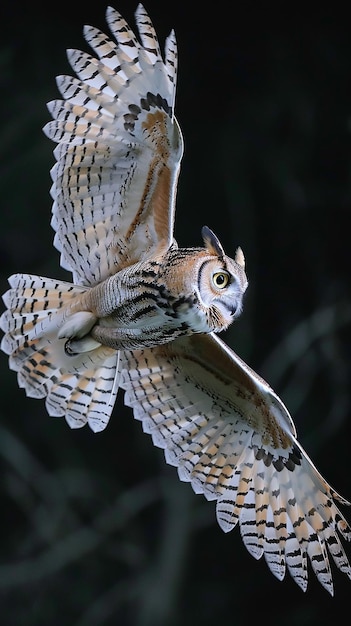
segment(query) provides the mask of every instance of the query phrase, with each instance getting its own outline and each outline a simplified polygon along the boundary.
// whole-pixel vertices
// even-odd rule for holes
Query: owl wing
[[[318,580],[333,595],[333,586],[328,553],[339,568],[351,578],[351,568],[338,535],[351,539],[351,530],[335,503],[348,504],[321,476],[297,440],[295,428],[288,411],[273,390],[215,335],[192,335],[159,347],[122,354],[122,387],[126,390],[125,403],[133,409],[135,418],[142,421],[144,431],[151,434],[154,444],[164,449],[167,462],[177,467],[180,479],[191,482],[194,492],[204,494],[208,500],[217,500],[217,518],[220,526],[227,533],[239,523],[242,538],[249,552],[257,559],[263,555],[271,571],[281,580],[287,570],[302,589],[306,591],[309,560]]]
[[[54,244],[61,254],[61,265],[73,273],[76,284],[93,285],[108,277],[122,267],[140,260],[160,248],[169,246],[173,237],[174,207],[178,174],[183,150],[182,136],[174,114],[177,65],[177,52],[175,36],[173,30],[166,41],[164,62],[152,23],[143,7],[139,5],[136,12],[136,20],[141,40],[140,44],[126,22],[117,11],[109,7],[105,16],[115,42],[96,28],[85,26],[84,35],[97,57],[75,50],[68,50],[68,59],[77,77],[57,76],[57,84],[63,99],[53,101],[48,104],[53,120],[44,127],[44,132],[58,144],[54,152],[56,163],[51,171],[53,182],[51,193],[53,198],[52,225],[56,232]]]

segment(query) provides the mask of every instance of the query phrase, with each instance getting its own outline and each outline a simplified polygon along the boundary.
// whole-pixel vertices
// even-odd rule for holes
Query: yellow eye
[[[228,285],[230,278],[229,274],[227,272],[221,271],[222,272],[217,272],[213,274],[212,279],[214,286],[218,289],[223,289]]]

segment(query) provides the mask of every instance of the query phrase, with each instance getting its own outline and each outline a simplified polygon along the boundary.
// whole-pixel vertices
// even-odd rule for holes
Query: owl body
[[[301,589],[306,590],[309,566],[329,593],[334,593],[330,560],[351,579],[351,568],[341,540],[351,538],[351,529],[338,506],[349,503],[322,477],[298,441],[295,426],[286,407],[271,387],[216,335],[239,317],[247,284],[243,252],[238,247],[233,259],[226,255],[217,236],[207,227],[202,228],[203,247],[181,248],[174,239],[175,198],[184,142],[174,112],[177,71],[177,48],[173,30],[167,39],[163,58],[152,22],[140,4],[136,11],[139,40],[119,13],[109,6],[106,15],[111,37],[88,25],[83,32],[95,55],[71,49],[67,54],[75,75],[56,78],[62,98],[48,104],[53,119],[43,130],[57,144],[52,171],[52,226],[55,232],[54,245],[60,252],[61,266],[71,273],[72,282],[18,273],[9,279],[10,288],[3,296],[6,309],[0,319],[4,335],[0,344],[28,397],[44,399],[49,416],[64,417],[72,429],[88,424],[95,433],[107,427],[119,388],[124,391],[124,400],[156,445],[164,449],[166,461],[177,468],[180,479],[190,482],[195,492],[215,501],[218,522],[225,533],[239,525],[243,541],[254,558],[264,557],[273,574],[281,581],[287,570]]]
[[[188,334],[225,330],[241,312],[243,296],[247,287],[243,254],[239,248],[235,261],[226,256],[217,238],[208,228],[203,228],[205,248],[180,248],[174,243],[163,254],[159,253],[152,258],[126,267],[94,287],[89,288],[66,305],[62,324],[58,329],[58,340],[66,339],[65,352],[71,356],[97,348],[102,345],[118,350],[134,349],[155,346]]]

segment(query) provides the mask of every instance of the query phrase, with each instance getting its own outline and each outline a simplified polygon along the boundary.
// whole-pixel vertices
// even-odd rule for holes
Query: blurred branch
[[[324,397],[329,392],[329,403],[325,404],[322,416],[319,412],[316,426],[312,419],[309,433],[305,434],[303,439],[310,452],[314,454],[321,445],[340,428],[350,410],[350,395],[348,381],[347,353],[343,359],[342,351],[338,348],[342,343],[337,331],[349,325],[351,320],[351,304],[348,300],[318,310],[314,314],[297,325],[275,348],[262,365],[261,370],[266,378],[271,381],[275,388],[280,387],[280,395],[288,399],[289,410],[293,414],[299,410],[307,400],[308,394],[312,392],[323,369],[326,373],[322,392]]]
[[[184,578],[184,569],[188,543],[193,529],[190,509],[193,496],[192,490],[187,486],[179,482],[175,475],[173,480],[167,478],[167,468],[165,468],[164,477],[161,484],[165,509],[162,533],[157,545],[157,552],[152,561],[152,565],[140,578],[138,585],[140,592],[140,599],[138,603],[136,626],[169,626],[178,624],[177,613],[177,601],[181,582]],[[162,581],[162,592],[160,592],[160,581]]]
[[[184,568],[189,538],[193,530],[190,503],[194,495],[189,487],[182,484],[166,468],[160,482],[160,488],[165,509],[161,533],[156,537],[155,552],[150,553],[150,559],[145,563],[143,568],[138,568],[129,579],[112,586],[89,605],[75,626],[98,626],[124,606],[131,607],[132,623],[138,626],[169,626],[178,624],[176,611],[179,590],[181,581],[184,577]]]
[[[108,539],[109,535],[126,526],[134,517],[151,504],[159,499],[161,495],[159,482],[155,479],[140,483],[135,487],[126,491],[116,499],[115,503],[107,507],[93,519],[89,527],[82,525],[77,529],[66,534],[64,538],[50,537],[53,543],[39,555],[32,558],[24,559],[14,564],[4,564],[0,566],[0,588],[9,588],[27,584],[39,580],[60,570],[94,550]],[[71,514],[72,506],[66,499],[65,493],[60,483],[54,475],[47,472],[19,441],[6,428],[0,427],[0,453],[13,467],[22,480],[24,484],[29,483],[32,489],[38,493],[47,510],[42,523],[35,529],[48,541],[48,534],[45,530],[45,524],[51,520],[52,525],[62,527],[63,508]],[[128,551],[121,551],[120,558],[128,560]],[[57,503],[59,503],[61,515],[58,515]],[[51,525],[51,535],[54,530]]]
[[[91,602],[80,619],[76,622],[74,626],[100,626],[106,623],[106,620],[112,615],[117,612],[120,607],[124,605],[128,605],[136,599],[137,592],[135,582],[135,580],[125,579],[113,585]]]
[[[63,516],[63,511],[67,509],[67,498],[61,483],[54,474],[49,472],[17,437],[4,427],[0,425],[0,455],[13,470],[13,474],[4,478],[7,488],[7,492],[15,501],[20,510],[24,512],[40,537],[46,541],[51,541]],[[39,497],[40,505],[34,515],[36,503]]]
[[[278,385],[285,375],[289,367],[299,362],[304,353],[308,350],[315,341],[321,339],[326,336],[347,325],[351,322],[351,303],[348,301],[344,301],[318,310],[309,317],[305,319],[291,330],[274,349],[261,365],[261,371],[264,371],[266,376],[273,380],[275,385]]]

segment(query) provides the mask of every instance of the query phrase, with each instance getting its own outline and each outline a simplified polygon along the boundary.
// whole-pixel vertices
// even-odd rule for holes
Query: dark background
[[[309,10],[308,3],[215,2],[207,10],[202,2],[163,3],[151,0],[145,3],[162,42],[173,26],[178,38],[180,65],[176,110],[185,138],[185,152],[179,184],[175,234],[180,245],[201,245],[200,228],[205,223],[217,233],[230,256],[239,244],[245,252],[250,283],[242,316],[225,336],[226,341],[277,390],[294,417],[300,440],[320,470],[338,491],[351,500],[350,457],[351,302],[350,293],[350,214],[351,26],[340,2]],[[119,397],[111,422],[103,433],[95,435],[87,429],[72,432],[62,419],[48,418],[43,401],[27,399],[7,366],[7,356],[0,354],[1,390],[0,428],[1,508],[0,621],[5,626],[211,626],[215,624],[242,626],[259,622],[288,626],[324,624],[343,610],[349,612],[351,581],[334,568],[336,593],[332,599],[311,574],[306,595],[288,578],[277,582],[263,561],[256,562],[243,547],[238,528],[226,536],[215,523],[215,505],[194,494],[188,484],[179,483],[176,470],[165,465],[162,451],[155,448]],[[85,3],[63,0],[55,5],[20,1],[8,3],[1,7],[0,250],[0,288],[7,290],[7,276],[20,271],[69,279],[52,244],[50,178],[53,145],[40,130],[50,118],[44,103],[58,96],[54,76],[69,72],[65,57],[66,47],[87,48],[81,35],[84,22],[105,29],[105,2]],[[122,0],[116,6],[134,29],[134,3]]]

